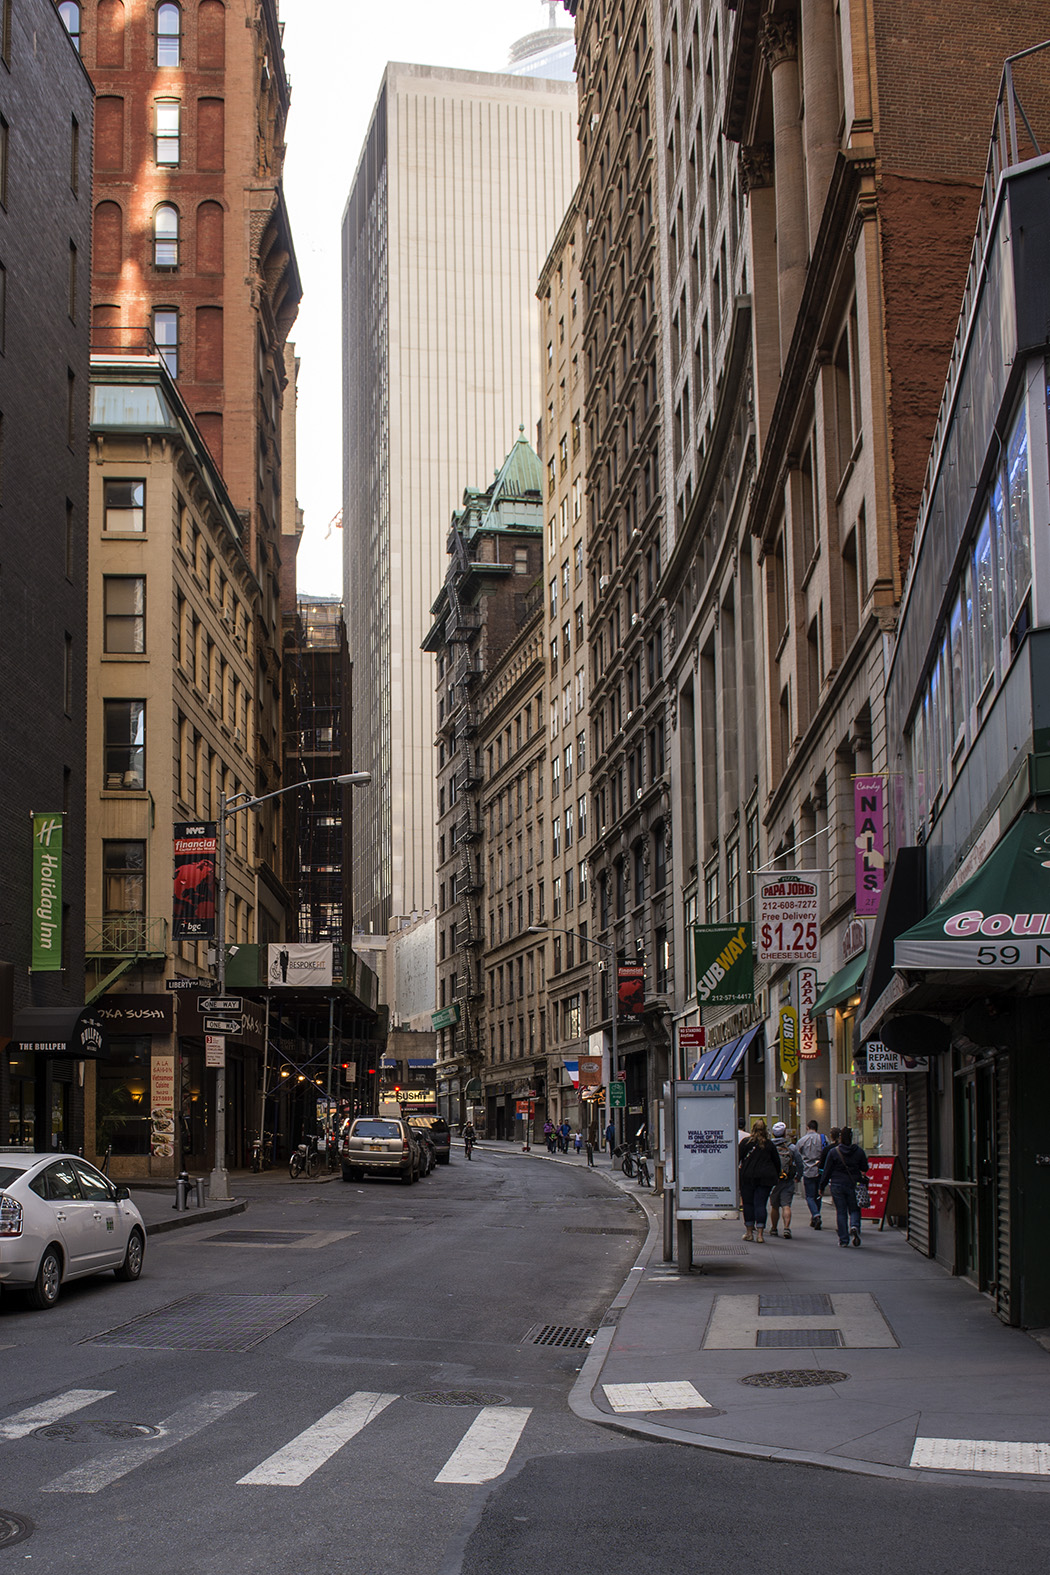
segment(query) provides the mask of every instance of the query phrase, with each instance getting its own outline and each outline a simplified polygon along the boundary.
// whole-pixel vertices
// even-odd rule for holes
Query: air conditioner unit
[[[592,112],[589,124],[591,130],[595,129],[599,123],[600,118],[597,112]]]
[[[599,590],[603,591],[607,589],[610,582],[608,576],[604,575],[599,577]]]
[[[640,800],[643,795],[643,788],[637,788],[635,794],[636,800]]]
[[[632,613],[630,621],[631,627],[636,626],[640,620],[640,615],[637,613]]]
[[[237,745],[243,745],[243,734],[241,728],[235,728],[233,734],[233,742]]]

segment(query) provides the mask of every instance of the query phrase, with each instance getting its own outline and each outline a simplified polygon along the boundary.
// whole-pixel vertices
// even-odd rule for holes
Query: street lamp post
[[[529,925],[526,933],[541,935],[548,935],[555,929],[560,933],[573,936],[586,945],[591,945],[610,955],[613,961],[611,1013],[610,1066],[610,1083],[618,1078],[618,1056],[617,1033],[618,1003],[618,980],[616,974],[616,948],[608,943],[598,941],[588,936],[584,937],[577,932],[557,926],[541,926]],[[610,1116],[612,1107],[607,1102],[607,1122]]]
[[[343,785],[361,785],[372,781],[370,772],[353,772],[292,783],[263,795],[255,796],[243,791],[228,798],[224,791],[220,793],[218,829],[218,882],[216,926],[218,993],[221,998],[226,994],[226,956],[225,931],[227,880],[226,825],[228,817],[245,810],[254,809],[265,802],[302,788],[332,783]],[[216,1069],[215,1108],[214,1163],[209,1186],[209,1195],[213,1201],[230,1201],[225,1155],[226,1116],[225,1105],[226,1084],[225,1071],[225,1051],[223,1061]]]

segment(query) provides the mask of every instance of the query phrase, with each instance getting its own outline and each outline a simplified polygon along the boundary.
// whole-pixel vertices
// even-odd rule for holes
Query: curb
[[[243,1200],[234,1200],[230,1204],[219,1207],[181,1212],[176,1212],[176,1217],[170,1220],[162,1220],[146,1225],[146,1237],[162,1234],[181,1228],[207,1223],[245,1212],[247,1208],[247,1202]]]

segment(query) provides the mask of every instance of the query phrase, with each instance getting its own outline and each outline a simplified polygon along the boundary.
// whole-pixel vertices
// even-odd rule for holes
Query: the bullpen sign
[[[32,817],[32,972],[62,971],[62,881],[63,815],[34,813]]]
[[[752,928],[750,923],[736,925],[694,925],[694,940],[698,1004],[751,1004],[754,998]]]
[[[217,828],[215,822],[202,823],[177,823],[174,827],[173,939],[209,939],[215,937]]]
[[[863,776],[854,779],[856,913],[860,916],[871,916],[877,914],[884,883],[888,848],[885,781],[881,776]]]

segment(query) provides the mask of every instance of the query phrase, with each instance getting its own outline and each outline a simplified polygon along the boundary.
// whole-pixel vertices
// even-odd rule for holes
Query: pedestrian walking
[[[805,1197],[810,1216],[810,1226],[817,1230],[822,1229],[821,1206],[818,1193],[821,1164],[828,1142],[819,1132],[818,1123],[814,1118],[808,1121],[806,1132],[796,1145],[796,1151],[802,1163],[802,1178]]]
[[[562,1144],[564,1153],[568,1153],[572,1129],[570,1124],[567,1120],[563,1120],[561,1127]]]
[[[840,1129],[838,1143],[829,1145],[820,1174],[819,1190],[822,1195],[826,1187],[830,1186],[836,1210],[839,1246],[861,1246],[861,1219],[857,1188],[868,1169],[868,1159],[863,1149],[853,1141],[853,1130],[847,1126]]]
[[[544,1124],[543,1132],[548,1152],[552,1154],[555,1152],[555,1129],[553,1124],[548,1117]]]
[[[801,1164],[794,1144],[790,1141],[785,1122],[779,1121],[774,1123],[772,1130],[773,1143],[780,1158],[780,1173],[770,1193],[770,1237],[778,1237],[781,1214],[783,1217],[783,1237],[791,1240],[791,1211],[796,1181],[801,1172]]]
[[[583,1139],[581,1130],[578,1127],[574,1136],[574,1148],[577,1155],[581,1153]]]
[[[759,1118],[752,1123],[750,1136],[739,1146],[739,1182],[745,1226],[744,1240],[763,1243],[767,1204],[771,1189],[780,1176],[781,1164],[780,1156],[769,1134],[765,1121]]]
[[[605,1142],[611,1157],[615,1146],[615,1125],[611,1118],[605,1130]]]

